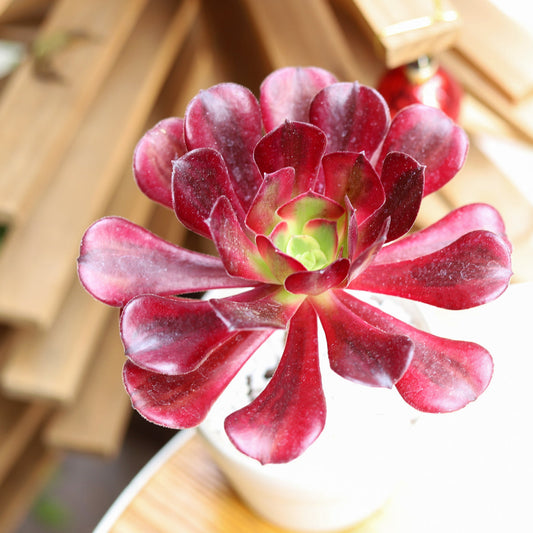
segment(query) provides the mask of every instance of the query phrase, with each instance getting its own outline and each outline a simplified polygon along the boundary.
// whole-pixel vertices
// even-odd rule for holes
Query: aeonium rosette
[[[181,248],[120,217],[99,219],[83,236],[78,275],[89,292],[106,304],[122,307],[120,330],[127,358],[122,376],[135,408],[152,422],[176,428],[197,426],[241,367],[274,330],[287,329],[285,348],[271,381],[254,401],[227,417],[224,428],[237,448],[262,462],[287,462],[301,454],[318,436],[325,424],[326,408],[320,377],[317,333],[318,321],[324,330],[331,369],[347,379],[368,386],[396,388],[405,401],[422,412],[448,412],[462,408],[481,394],[492,377],[492,356],[478,344],[440,338],[400,321],[356,297],[349,289],[399,296],[450,309],[463,309],[491,301],[506,289],[511,275],[510,247],[500,215],[485,203],[463,206],[424,230],[410,233],[423,197],[445,185],[463,165],[468,145],[465,133],[438,109],[417,105],[403,109],[391,122],[388,108],[376,90],[354,83],[340,83],[328,72],[315,68],[286,68],[274,72],[262,83],[259,102],[247,88],[227,82],[200,92],[188,105],[184,119],[172,118],[160,122],[141,139],[134,154],[134,172],[138,185],[147,196],[172,209],[188,229],[213,240],[219,253],[217,257]],[[199,301],[185,295],[211,289],[245,287],[233,296]]]

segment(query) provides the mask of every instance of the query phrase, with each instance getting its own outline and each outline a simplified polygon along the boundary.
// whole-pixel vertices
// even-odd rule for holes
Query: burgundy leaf
[[[353,279],[361,274],[368,266],[374,262],[385,242],[389,231],[390,219],[386,219],[383,223],[380,231],[375,239],[363,248],[363,238],[358,242],[354,251],[351,251],[350,242],[349,243],[349,256],[351,260],[347,283],[350,284]],[[354,230],[349,229],[349,233]]]
[[[440,188],[452,178],[462,166],[465,160],[468,149],[468,139],[465,132],[440,110],[432,107],[416,104],[403,109],[394,117],[383,145],[377,167],[378,173],[388,153],[394,151],[405,152],[414,158],[422,165],[426,165],[424,196]]]
[[[293,196],[312,189],[315,183],[326,144],[326,138],[322,131],[312,125],[299,122],[286,122],[263,137],[262,137],[255,149],[254,156],[261,173],[271,173],[286,167],[293,167],[295,171],[295,180]]]
[[[234,191],[225,162],[217,151],[209,148],[201,148],[192,151],[175,161],[173,166],[174,170],[172,181],[174,208],[176,215],[185,226],[195,232],[208,238],[211,237],[207,221],[214,205],[219,197],[226,196],[240,218],[244,219],[245,213]]]
[[[145,418],[157,424],[177,429],[193,427],[202,422],[213,404],[243,365],[255,351],[270,335],[271,331],[238,332],[211,354],[209,358],[195,371],[182,375],[165,375],[148,371],[137,366],[130,361],[126,361],[123,374],[124,383],[133,405]]]
[[[390,217],[391,221],[387,240],[391,241],[400,237],[409,231],[414,223],[419,211],[423,195],[424,185],[424,169],[413,159],[405,153],[392,152],[388,154],[384,161],[381,176],[381,180],[386,196],[386,201],[379,213],[382,220]]]
[[[347,152],[335,152],[325,156],[322,161],[325,180],[325,196],[343,205],[346,195],[356,210],[356,217],[359,225],[385,202],[385,194],[380,179],[364,154],[359,154]]]
[[[229,276],[219,258],[184,249],[165,241],[142,227],[119,217],[108,217],[99,220],[87,230],[82,240],[78,265],[78,272],[81,282],[88,292],[98,299],[111,306],[122,306],[129,300],[137,295],[149,293],[163,295],[183,294],[213,289],[252,286],[253,282]]]
[[[139,187],[149,198],[166,206],[172,208],[172,190],[171,186],[172,172],[172,161],[185,154],[187,150],[185,143],[183,129],[183,119],[172,117],[161,121],[148,131],[144,135],[138,143],[135,149],[133,159],[133,170],[135,179]]]
[[[297,294],[318,295],[332,288],[340,285],[346,277],[349,269],[350,263],[346,258],[337,260],[321,270],[313,271],[297,272],[288,276],[285,282],[285,287],[290,293]]]
[[[394,318],[374,307],[360,301],[343,291],[336,291],[336,295],[343,303],[364,320],[387,332],[408,336],[414,344],[415,350],[411,364],[396,386],[405,401],[417,409],[426,412],[448,412],[460,409],[478,397],[487,388],[492,375],[493,365],[491,356],[484,348],[474,343],[441,338],[422,331]]]
[[[500,237],[490,232],[479,230],[468,233],[442,249],[422,257],[384,264],[372,264],[350,284],[349,288],[365,290],[408,298],[449,309],[463,309],[483,304],[495,299],[507,288],[511,274],[510,252],[506,242]]]
[[[323,429],[326,417],[326,405],[321,383],[318,354],[317,328],[315,312],[308,302],[304,302],[290,321],[285,349],[275,374],[265,389],[251,404],[228,416],[225,422],[225,429],[230,439],[239,450],[263,463],[286,463],[301,455],[316,439]]]
[[[261,182],[261,177],[253,159],[253,150],[261,136],[261,115],[259,105],[253,94],[243,86],[231,83],[223,83],[202,91],[190,102],[185,115],[185,139],[189,149],[206,147],[215,149],[222,155],[227,166],[236,192],[245,210],[248,210]]]
[[[263,81],[260,91],[260,102],[265,130],[270,131],[282,124],[285,120],[305,122],[309,122],[309,106],[315,95],[323,88],[337,81],[333,74],[320,68],[312,67],[286,67],[273,72]]]
[[[367,158],[371,159],[385,138],[390,122],[390,116],[388,107],[382,96],[375,89],[355,83],[338,83],[330,85],[319,92],[312,102],[310,109],[310,122],[320,128],[328,137],[327,153],[339,151],[364,152]]]
[[[210,231],[223,263],[228,273],[233,276],[264,282],[276,282],[275,278],[259,254],[256,246],[248,237],[226,197],[220,197],[213,208],[208,223]]]
[[[341,291],[332,291],[329,298],[324,298],[315,301],[315,306],[324,329],[328,346],[328,355],[331,368],[341,376],[354,382],[365,385],[391,388],[403,375],[410,364],[413,353],[413,344],[408,337],[400,334],[387,333],[373,326],[365,321],[335,297],[335,293]]]
[[[227,339],[231,334],[226,326],[220,319],[207,301],[146,295],[142,295],[133,299],[125,306],[121,315],[120,329],[126,355],[137,365],[149,370],[163,374],[180,374],[187,373],[197,368],[208,355],[210,351]]]
[[[287,167],[279,170],[271,174],[266,174],[262,183],[246,217],[246,223],[248,227],[258,234],[269,234],[280,220],[279,216],[276,213],[277,208],[291,199],[293,189],[295,172],[293,167]]]
[[[284,329],[301,302],[302,297],[292,297],[276,286],[268,286],[255,289],[251,291],[227,298],[208,300],[219,317],[230,330],[253,329]]]
[[[389,263],[411,259],[425,255],[441,249],[465,234],[477,230],[484,230],[492,232],[507,240],[504,223],[498,211],[487,204],[478,203],[463,206],[456,209],[429,227],[411,234],[384,247],[376,259],[376,263]]]

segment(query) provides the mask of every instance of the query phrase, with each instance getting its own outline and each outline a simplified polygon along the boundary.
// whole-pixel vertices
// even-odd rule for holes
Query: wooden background
[[[514,281],[533,280],[533,207],[510,177],[489,160],[475,140],[483,132],[528,144],[533,143],[533,68],[523,68],[533,49],[531,37],[484,0],[461,2],[458,21],[389,38],[398,16],[415,20],[430,1],[414,0],[405,3],[407,12],[390,12],[391,0],[88,0],[0,0],[0,38],[23,42],[26,51],[19,66],[0,83],[0,281],[0,531],[12,530],[66,449],[111,456],[119,451],[131,409],[121,383],[122,349],[118,333],[116,312],[92,300],[77,284],[76,263],[81,236],[90,223],[106,214],[122,215],[175,242],[201,247],[176,221],[174,215],[150,203],[135,187],[131,173],[131,152],[142,133],[162,117],[183,114],[187,101],[199,90],[224,80],[242,83],[256,92],[262,79],[274,68],[289,65],[317,65],[331,70],[340,79],[375,85],[386,68],[421,53],[435,53],[467,90],[460,121],[472,138],[467,164],[454,181],[425,201],[417,224],[424,227],[457,206],[474,201],[489,201],[503,213],[514,248]]]

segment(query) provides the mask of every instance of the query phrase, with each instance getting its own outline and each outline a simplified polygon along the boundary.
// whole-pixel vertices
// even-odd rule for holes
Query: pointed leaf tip
[[[318,353],[316,314],[308,302],[304,302],[291,319],[285,349],[275,374],[265,389],[252,403],[228,416],[225,423],[225,429],[230,439],[239,450],[262,463],[286,463],[301,455],[316,439],[322,431],[325,424],[326,412],[325,398],[322,389]]]

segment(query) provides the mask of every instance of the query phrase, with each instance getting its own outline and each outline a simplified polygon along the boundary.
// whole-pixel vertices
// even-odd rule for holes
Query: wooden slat
[[[124,351],[120,339],[118,327],[118,314],[114,320],[109,320],[101,344],[96,349],[96,355],[86,376],[80,393],[73,404],[60,410],[51,420],[44,432],[45,441],[51,446],[104,455],[114,455],[119,450],[125,427],[131,413],[130,402],[122,384],[121,372],[124,361]],[[158,206],[150,224],[150,229],[164,238],[177,244],[183,243],[187,230],[176,220],[174,213],[165,208]]]
[[[341,79],[348,80],[359,78],[360,70],[352,52],[346,43],[332,9],[327,0],[308,0],[304,2],[297,0],[270,0],[266,2],[259,0],[242,0],[249,13],[263,46],[272,68],[278,68],[290,65],[312,65],[328,69]]]
[[[22,20],[35,19],[42,16],[53,2],[53,0],[0,0],[0,24]]]
[[[118,331],[118,316],[115,312],[113,319],[109,321],[101,344],[97,346],[97,353],[86,375],[78,398],[72,405],[58,411],[44,430],[43,438],[46,444],[55,448],[66,448],[83,452],[101,454],[105,456],[112,456],[119,450],[131,411],[129,399],[122,385],[121,371],[124,361],[123,349]]]
[[[45,448],[38,439],[35,439],[28,448],[24,449],[20,459],[15,465],[8,476],[0,487],[0,530],[4,533],[14,532],[26,514],[51,473],[53,468],[58,464],[59,458],[56,452]]]
[[[53,65],[57,80],[45,80],[36,76],[35,62],[27,61],[13,74],[3,92],[0,104],[0,158],[2,165],[0,184],[0,221],[9,223],[24,218],[50,179],[75,130],[109,71],[137,19],[146,0],[94,0],[90,2],[71,0],[58,0],[43,26],[40,38],[53,38],[60,32],[70,31],[81,34],[78,40],[57,53]]]
[[[51,409],[43,404],[35,403],[27,403],[11,400],[0,396],[0,486],[12,467],[27,447],[32,439],[36,436],[46,417]]]
[[[73,268],[73,284],[56,321],[49,329],[25,328],[18,329],[12,335],[9,357],[0,373],[0,384],[4,392],[13,397],[31,400],[38,399],[58,403],[72,403],[80,390],[83,379],[102,329],[112,314],[110,308],[89,296],[80,285]],[[126,217],[139,224],[145,224],[148,220],[154,204],[139,191],[133,179],[129,164],[111,203],[106,209],[107,213]]]
[[[497,115],[509,123],[518,132],[525,136],[529,141],[533,141],[533,96],[530,95],[515,103],[507,97],[477,69],[473,69],[469,63],[455,49],[440,54],[439,59],[443,66],[449,70],[465,89]],[[524,61],[523,68],[533,70],[528,62]]]
[[[180,42],[184,39],[197,11],[197,1],[187,0],[176,12],[176,3],[171,0],[153,0],[147,7],[125,48],[125,52],[114,69],[85,122],[78,131],[53,183],[46,190],[27,223],[9,233],[0,253],[0,316],[4,321],[14,323],[32,323],[44,328],[49,327],[55,318],[71,283],[75,261],[83,232],[100,214],[119,178],[123,165],[130,160],[133,149],[171,65]],[[34,268],[37,260],[40,269]]]
[[[478,71],[509,98],[516,102],[533,93],[533,69],[529,60],[533,53],[533,35],[522,26],[510,18],[489,0],[469,0],[457,4],[462,20],[462,27],[454,47],[468,62],[469,66]]]
[[[400,2],[393,0],[347,0],[353,4],[355,15],[359,23],[360,27],[364,29],[375,46],[375,50],[389,69],[411,62],[424,55],[432,56],[448,48],[456,39],[460,26],[459,14],[451,2],[444,0],[438,3],[433,0],[404,0]]]

